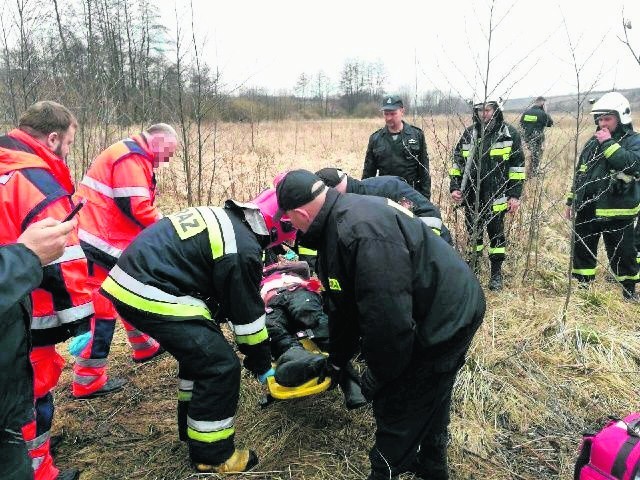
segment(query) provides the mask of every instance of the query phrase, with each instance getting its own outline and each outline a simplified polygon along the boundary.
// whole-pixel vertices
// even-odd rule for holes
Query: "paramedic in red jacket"
[[[79,185],[77,196],[88,200],[79,217],[79,236],[81,245],[87,257],[89,269],[89,283],[93,291],[93,301],[96,313],[91,325],[94,340],[81,354],[74,365],[73,394],[76,398],[89,398],[106,394],[125,385],[125,379],[107,377],[107,358],[115,328],[116,312],[110,301],[97,291],[122,252],[143,229],[152,224],[162,216],[155,204],[156,183],[154,169],[167,162],[177,149],[177,136],[175,130],[167,124],[160,123],[151,126],[138,135],[134,135],[110,146],[96,157]],[[156,356],[164,351],[156,341],[121,319],[133,350],[133,361],[143,362]]]
[[[49,434],[54,412],[52,390],[57,384],[64,362],[54,345],[76,336],[72,342],[78,347],[90,341],[89,324],[94,312],[87,280],[87,262],[74,229],[69,235],[63,256],[43,266],[43,279],[31,296],[33,307],[33,317],[31,325],[32,345],[31,360],[34,373],[35,420],[23,426],[23,435],[29,451],[36,480],[64,480],[77,478],[79,472],[75,469],[60,471],[55,467],[50,452]],[[62,221],[74,207],[72,196],[74,187],[66,161],[78,122],[67,108],[54,102],[42,101],[29,107],[20,117],[18,127],[0,138],[0,244],[13,243],[30,224],[48,217]]]

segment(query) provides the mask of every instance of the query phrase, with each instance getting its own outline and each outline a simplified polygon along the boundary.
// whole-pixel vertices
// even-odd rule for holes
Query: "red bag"
[[[610,422],[596,434],[584,434],[574,472],[574,480],[640,480],[640,413],[633,413],[621,420],[612,416]]]

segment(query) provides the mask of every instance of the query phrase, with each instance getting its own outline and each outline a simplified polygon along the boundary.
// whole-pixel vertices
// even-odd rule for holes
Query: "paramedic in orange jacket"
[[[34,373],[35,420],[23,426],[23,435],[29,451],[36,480],[65,480],[78,478],[79,472],[75,469],[60,471],[55,467],[50,452],[49,434],[54,412],[52,391],[57,383],[65,361],[56,351],[55,344],[76,336],[72,342],[78,349],[90,341],[89,324],[94,312],[90,290],[87,285],[87,263],[75,229],[70,234],[62,256],[43,267],[43,278],[38,289],[32,293],[33,317],[31,325],[32,345],[31,360]],[[0,244],[13,243],[30,224],[48,217],[62,221],[74,206],[72,198],[74,188],[70,173],[65,161],[74,138],[77,121],[68,109],[54,102],[43,101],[30,106],[20,117],[18,127],[0,138]]]
[[[99,288],[121,253],[142,230],[162,217],[154,202],[156,184],[154,169],[169,160],[177,149],[177,134],[171,126],[162,123],[153,125],[141,133],[113,144],[96,157],[79,185],[77,196],[88,200],[79,217],[79,239],[88,260],[90,285],[93,291],[93,300],[96,313],[91,325],[93,342],[81,354],[74,365],[73,394],[76,398],[88,398],[103,395],[121,387],[126,381],[120,378],[108,378],[106,372],[108,355],[114,331],[117,314],[111,302],[99,293]],[[143,362],[156,356],[164,351],[156,341],[121,319],[133,350],[133,361]]]

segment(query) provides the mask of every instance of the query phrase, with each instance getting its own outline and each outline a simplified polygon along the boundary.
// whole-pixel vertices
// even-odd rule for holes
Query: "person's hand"
[[[85,348],[89,343],[91,339],[91,331],[86,332],[81,334],[73,338],[70,342],[68,346],[68,352],[73,356],[79,356]]]
[[[62,223],[52,218],[46,218],[28,226],[16,241],[23,244],[37,255],[42,265],[46,265],[63,255],[68,235],[75,227],[77,223],[76,219]]]
[[[572,216],[572,207],[570,206],[566,206],[565,208],[564,215],[565,219],[566,219],[570,220]]]
[[[520,206],[521,201],[517,198],[512,197],[508,199],[508,212],[514,214],[516,213]]]
[[[463,196],[461,191],[459,190],[453,190],[451,193],[451,197],[454,201],[456,203],[461,203],[462,199]]]
[[[601,128],[595,132],[595,137],[600,144],[612,138],[611,134],[607,128]]]
[[[275,369],[271,368],[262,374],[257,375],[258,382],[259,381],[262,385],[266,384],[269,377],[273,377],[275,374]]]

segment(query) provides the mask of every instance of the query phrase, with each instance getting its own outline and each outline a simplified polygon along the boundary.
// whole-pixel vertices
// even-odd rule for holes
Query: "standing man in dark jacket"
[[[622,285],[623,299],[636,300],[635,285],[640,279],[634,243],[633,221],[640,211],[640,135],[633,131],[629,101],[619,92],[609,92],[593,104],[592,111],[597,128],[593,137],[587,141],[580,156],[575,175],[575,188],[568,196],[566,217],[571,218],[571,208],[575,208],[574,256],[572,273],[581,283],[595,280],[598,242],[602,234],[611,268],[615,277]]]
[[[451,234],[442,221],[440,210],[425,197],[410,186],[402,179],[398,177],[384,175],[360,180],[350,177],[342,171],[336,168],[327,167],[316,172],[326,185],[335,189],[342,193],[352,193],[382,197],[390,199],[409,210],[434,231],[438,235],[451,245],[453,244]]]
[[[489,239],[489,258],[491,263],[490,290],[500,290],[503,286],[501,267],[506,253],[506,240],[504,232],[504,217],[506,212],[515,213],[519,207],[525,176],[524,156],[522,151],[520,135],[514,127],[504,121],[501,100],[474,104],[473,125],[465,130],[454,151],[452,168],[450,170],[450,190],[452,199],[465,207],[465,221],[469,237],[470,263],[476,271],[478,265],[479,257],[484,248],[483,233],[486,228]]]
[[[2,328],[0,339],[0,478],[7,480],[24,480],[33,478],[33,471],[21,430],[22,426],[33,419],[33,372],[29,357],[31,347],[30,330],[32,312],[29,294],[39,286],[43,277],[42,267],[59,258],[63,253],[68,234],[74,229],[76,221],[61,223],[49,217],[27,227],[14,244],[0,246],[0,287],[2,291],[0,298],[0,324]]]
[[[484,316],[485,304],[483,292],[476,278],[463,260],[422,222],[390,200],[376,197],[339,193],[326,187],[319,177],[305,170],[295,170],[287,173],[277,186],[278,202],[281,212],[288,216],[294,226],[304,232],[303,241],[318,250],[319,277],[326,291],[330,336],[330,371],[338,377],[351,357],[359,348],[368,367],[361,378],[362,392],[372,403],[377,426],[375,445],[370,452],[371,468],[370,480],[394,478],[404,472],[413,472],[425,479],[440,480],[449,478],[446,458],[447,434],[453,385],[472,339]]]
[[[229,201],[224,208],[192,207],[162,219],[143,230],[124,251],[102,285],[101,292],[110,299],[121,316],[139,330],[150,335],[178,361],[179,386],[178,393],[178,428],[180,439],[188,442],[190,458],[199,472],[226,473],[248,471],[258,463],[257,455],[249,449],[236,449],[234,442],[234,421],[239,397],[241,368],[236,354],[223,335],[218,321],[228,320],[231,324],[239,350],[245,355],[244,366],[264,383],[272,375],[269,338],[265,324],[265,309],[259,292],[262,275],[262,249],[295,238],[295,229],[274,220],[277,207],[274,188],[264,192],[251,203],[245,204]]]
[[[537,175],[544,146],[545,137],[544,134],[544,128],[553,126],[553,121],[545,110],[545,105],[546,99],[540,96],[535,99],[534,104],[522,114],[520,121],[520,125],[524,133],[523,137],[531,153],[531,164],[529,170],[532,175]]]
[[[387,96],[383,100],[381,109],[385,120],[385,127],[375,132],[370,136],[366,153],[362,178],[364,179],[378,175],[392,175],[401,177],[416,190],[430,200],[431,184],[429,169],[429,160],[424,133],[421,129],[407,123],[403,119],[405,110],[402,99],[396,96]]]

